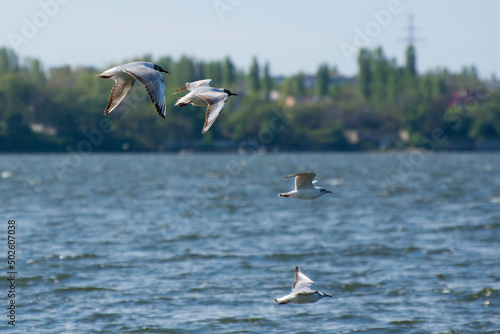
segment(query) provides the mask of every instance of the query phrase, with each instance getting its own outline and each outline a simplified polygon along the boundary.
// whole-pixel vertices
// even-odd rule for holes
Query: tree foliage
[[[388,146],[417,145],[426,138],[431,138],[437,129],[443,131],[449,139],[442,147],[453,147],[453,141],[463,142],[500,140],[500,92],[480,82],[475,67],[467,66],[459,73],[451,73],[444,68],[422,74],[416,72],[415,51],[411,46],[407,51],[406,63],[402,66],[385,56],[382,48],[361,50],[358,59],[359,71],[355,81],[341,76],[337,68],[326,63],[319,65],[315,75],[301,73],[281,78],[272,78],[269,63],[265,63],[262,70],[256,58],[251,59],[248,71],[237,70],[230,58],[209,61],[195,60],[187,56],[176,59],[166,56],[155,59],[147,55],[137,59],[148,59],[159,64],[170,72],[164,76],[167,90],[167,119],[159,118],[142,86],[137,83],[118,108],[107,116],[102,114],[114,82],[96,77],[103,69],[61,67],[48,70],[36,59],[30,58],[20,61],[16,53],[8,48],[0,49],[0,151],[60,151],[77,150],[84,143],[90,143],[92,151],[158,151],[190,148],[211,150],[217,149],[223,141],[235,149],[252,139],[265,147],[284,150],[338,150],[376,148],[384,141],[379,138],[390,138],[404,129],[411,137],[408,144],[396,138]],[[189,106],[178,108],[174,107],[175,100],[182,94],[172,96],[172,92],[187,82],[211,77],[213,87],[225,87],[239,95],[228,100],[223,112],[207,134],[200,134],[205,116],[204,108]],[[354,143],[347,134],[356,131],[360,140]],[[109,131],[103,131],[103,124],[107,124]]]

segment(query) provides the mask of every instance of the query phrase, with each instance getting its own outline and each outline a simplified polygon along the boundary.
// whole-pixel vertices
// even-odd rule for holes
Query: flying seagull
[[[325,297],[333,297],[329,295],[317,290],[310,289],[310,287],[314,282],[301,272],[298,266],[295,269],[295,281],[292,287],[292,293],[289,294],[283,297],[274,299],[274,302],[281,304],[293,303],[296,304],[315,303],[317,301]]]
[[[166,101],[165,84],[161,72],[169,73],[160,66],[149,62],[132,62],[111,68],[97,75],[102,78],[114,78],[115,84],[112,89],[104,114],[107,115],[117,107],[132,88],[135,82],[139,81],[145,88],[160,117],[165,119],[166,111]]]
[[[237,95],[224,88],[214,88],[208,85],[212,79],[205,79],[193,82],[187,82],[186,85],[180,88],[172,94],[175,94],[186,89],[190,91],[190,93],[178,99],[174,106],[182,107],[191,104],[195,106],[207,106],[205,121],[202,132],[203,135],[209,130],[223,109],[230,95]]]
[[[325,194],[332,192],[319,187],[314,187],[313,184],[317,181],[313,181],[317,174],[310,172],[304,172],[306,173],[301,173],[285,176],[285,178],[295,177],[295,190],[285,193],[280,193],[279,196],[294,198],[299,199],[315,199]]]

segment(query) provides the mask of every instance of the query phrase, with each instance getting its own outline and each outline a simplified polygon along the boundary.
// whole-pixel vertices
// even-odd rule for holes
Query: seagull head
[[[154,68],[155,70],[160,72],[169,73],[169,72],[165,70],[160,66],[156,64],[155,64]]]
[[[228,96],[235,95],[233,96],[237,96],[237,94],[233,93],[227,89],[224,89],[224,93],[228,94]]]
[[[321,193],[322,195],[325,194],[332,193],[332,192],[327,190],[323,188],[320,188]]]
[[[320,291],[317,291],[318,295],[319,295],[319,299],[326,297],[332,297],[332,296],[327,294]]]

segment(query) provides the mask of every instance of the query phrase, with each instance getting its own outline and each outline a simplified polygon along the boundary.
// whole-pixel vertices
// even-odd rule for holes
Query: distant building
[[[54,136],[57,134],[57,130],[53,127],[44,125],[45,124],[39,123],[32,123],[30,126],[31,130],[35,133],[38,133],[47,135]]]

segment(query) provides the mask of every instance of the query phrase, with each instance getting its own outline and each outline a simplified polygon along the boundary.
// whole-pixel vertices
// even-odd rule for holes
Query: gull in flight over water
[[[165,119],[166,111],[166,101],[165,84],[161,72],[169,73],[160,66],[149,62],[148,62],[132,62],[111,68],[97,75],[102,78],[113,78],[115,82],[103,115],[107,115],[117,107],[129,92],[132,88],[135,82],[139,81],[145,88],[160,117]]]
[[[332,192],[320,187],[314,187],[313,184],[317,181],[313,181],[317,174],[310,172],[304,172],[306,173],[301,173],[285,176],[285,178],[295,177],[295,190],[285,193],[280,193],[279,196],[288,197],[298,199],[315,199],[325,194],[332,193]]]
[[[172,94],[180,92],[187,89],[191,92],[178,99],[174,106],[182,107],[191,104],[195,106],[207,106],[205,121],[202,132],[203,135],[209,130],[223,109],[230,95],[237,95],[224,88],[216,88],[209,86],[211,79],[205,79],[193,82],[187,82],[186,85],[180,88]]]
[[[310,279],[304,274],[300,271],[299,267],[295,267],[295,281],[292,286],[292,293],[289,294],[283,297],[274,299],[274,301],[280,304],[284,304],[291,303],[297,304],[314,303],[319,300],[325,297],[333,297],[329,295],[317,290],[310,289],[310,287],[314,282]]]

